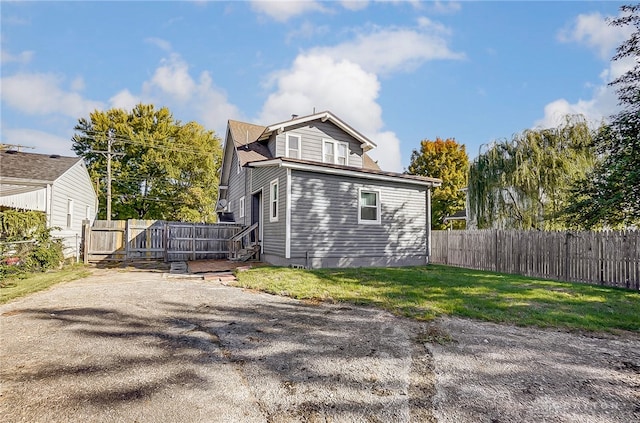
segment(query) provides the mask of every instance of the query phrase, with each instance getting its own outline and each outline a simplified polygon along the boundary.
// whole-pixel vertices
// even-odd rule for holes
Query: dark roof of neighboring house
[[[62,156],[20,152],[9,150],[0,152],[0,177],[26,179],[32,180],[53,182],[82,159],[78,157],[70,157]]]
[[[332,169],[360,173],[366,175],[376,175],[384,177],[390,177],[410,181],[416,181],[420,183],[427,183],[433,186],[438,186],[442,183],[441,179],[435,178],[384,171],[378,169],[362,168],[332,164],[282,157],[278,157],[270,160],[255,161],[248,164],[249,167],[258,167],[268,165],[278,165],[278,162],[297,164],[304,166],[308,166],[308,170],[314,168],[319,171],[323,169]]]

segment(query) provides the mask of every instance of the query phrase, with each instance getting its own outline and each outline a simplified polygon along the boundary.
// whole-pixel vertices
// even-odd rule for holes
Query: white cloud
[[[178,54],[172,53],[169,58],[162,60],[161,66],[157,68],[151,80],[143,84],[143,91],[152,91],[157,89],[180,102],[184,102],[191,98],[197,85],[190,75],[188,65]]]
[[[64,83],[63,78],[50,74],[22,73],[2,78],[1,82],[2,88],[2,101],[6,102],[9,106],[28,114],[37,115],[58,114],[75,118],[85,115],[92,111],[104,107],[101,102],[84,99],[78,92],[65,90],[60,86]],[[71,84],[77,87],[77,81]]]
[[[341,0],[340,2],[343,7],[348,10],[355,11],[361,10],[367,7],[370,1],[366,0]]]
[[[633,31],[632,26],[620,27],[608,25],[607,18],[596,12],[596,13],[578,15],[572,23],[558,33],[558,39],[562,42],[575,42],[586,45],[595,50],[602,59],[609,59],[614,49],[630,36]]]
[[[158,38],[154,37],[150,37],[144,40],[150,44],[154,45],[161,49],[165,51],[170,52],[172,49],[171,43],[163,39]]]
[[[301,15],[305,13],[318,11],[321,12],[328,10],[319,2],[314,0],[299,0],[295,1],[289,0],[253,0],[251,3],[253,10],[266,15],[279,22],[284,22],[295,16]]]
[[[20,145],[34,147],[33,151],[29,149],[23,151],[30,152],[36,152],[44,154],[58,154],[68,156],[76,156],[71,149],[72,144],[71,137],[65,138],[41,131],[30,129],[17,128],[15,129],[3,129],[3,143],[8,144]]]
[[[444,1],[436,0],[430,4],[432,5],[431,9],[436,13],[445,14],[450,14],[455,13],[461,10],[461,3],[454,1]]]
[[[192,114],[195,110],[199,123],[214,130],[219,134],[223,134],[228,119],[239,119],[241,115],[237,107],[228,101],[226,93],[214,85],[211,75],[207,72],[202,72],[197,80],[190,74],[188,64],[177,53],[172,53],[167,59],[163,59],[160,66],[156,70],[150,81],[143,82],[142,93],[139,99],[127,91],[123,91],[111,99],[112,103],[131,104],[135,99],[135,105],[140,101],[167,105],[176,117],[180,114]]]
[[[258,121],[265,124],[286,120],[292,114],[306,115],[311,113],[315,107],[316,111],[330,110],[343,120],[376,143],[379,147],[372,151],[372,156],[377,159],[384,170],[402,171],[399,141],[393,132],[383,131],[382,110],[377,101],[381,84],[376,75],[366,71],[360,66],[347,60],[337,60],[326,55],[306,54],[297,57],[290,69],[279,73],[275,78],[276,92],[270,95],[264,105]]]
[[[544,108],[544,117],[534,123],[538,127],[554,127],[563,122],[565,114],[582,114],[594,126],[598,125],[619,110],[618,100],[614,88],[607,84],[634,67],[635,63],[634,58],[630,57],[620,60],[609,62],[607,67],[600,74],[600,84],[594,85],[591,98],[578,100],[574,102],[561,98],[548,103]],[[609,60],[615,48],[631,35],[633,28],[613,27],[608,24],[607,18],[598,13],[578,15],[571,25],[558,33],[558,39],[563,42],[573,42],[586,45],[593,49],[603,60]]]
[[[286,42],[289,43],[295,39],[303,38],[307,39],[311,38],[315,36],[319,36],[326,35],[330,30],[329,26],[325,25],[317,25],[314,23],[306,21],[301,24],[295,29],[289,32],[286,37]]]
[[[111,108],[123,109],[129,111],[133,109],[137,104],[141,103],[141,99],[137,96],[133,95],[129,90],[126,89],[119,92],[115,95],[110,98],[109,101]]]
[[[426,61],[440,59],[464,59],[464,54],[454,52],[450,50],[444,37],[446,28],[423,17],[421,24],[426,31],[418,31],[404,28],[394,29],[380,29],[368,34],[359,34],[355,40],[346,42],[333,47],[321,47],[311,50],[312,54],[329,56],[337,60],[345,59],[357,63],[367,71],[377,73],[385,74],[397,71],[411,71]]]
[[[25,64],[30,62],[33,58],[35,53],[32,51],[25,51],[21,52],[16,55],[14,55],[3,49],[0,53],[0,62],[3,64],[12,63],[16,63]]]
[[[546,105],[544,109],[544,117],[535,122],[535,126],[544,128],[557,126],[564,121],[564,116],[568,114],[582,114],[589,122],[595,126],[600,124],[605,119],[614,114],[619,110],[618,99],[614,87],[606,85],[612,80],[620,76],[633,67],[635,62],[633,58],[628,58],[613,62],[600,74],[601,84],[597,85],[593,87],[592,96],[590,99],[580,99],[576,102],[572,103],[565,99],[558,99]]]

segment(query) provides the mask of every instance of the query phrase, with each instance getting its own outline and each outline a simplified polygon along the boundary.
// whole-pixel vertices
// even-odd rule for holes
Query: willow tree
[[[446,229],[444,218],[453,214],[465,208],[465,193],[461,190],[467,186],[467,177],[469,164],[465,146],[459,144],[453,139],[443,140],[437,137],[435,141],[425,140],[421,141],[420,150],[413,150],[410,164],[407,170],[408,174],[433,177],[443,179],[442,185],[433,190],[432,201],[432,229]]]
[[[616,90],[621,108],[618,113],[610,117],[609,122],[598,134],[596,141],[599,160],[593,171],[576,184],[572,203],[567,211],[575,226],[585,228],[611,227],[613,228],[640,227],[640,36],[640,4],[621,6],[621,16],[609,22],[612,26],[629,27],[633,30],[630,37],[617,48],[613,61],[632,58],[636,60],[634,66],[610,83]]]
[[[565,228],[567,224],[564,213],[573,183],[584,176],[593,167],[595,160],[592,131],[582,116],[568,116],[563,124],[556,128],[527,130],[513,136],[511,140],[495,141],[488,150],[473,161],[470,167],[468,193],[470,219],[480,228],[503,228],[548,230]]]
[[[75,128],[76,134],[72,137],[74,151],[85,160],[90,174],[94,180],[99,182],[100,216],[104,219],[106,211],[105,205],[107,193],[107,157],[111,151],[112,201],[112,217],[118,219],[136,218],[211,222],[215,221],[215,201],[217,197],[218,173],[221,160],[220,140],[213,133],[194,122],[184,124],[174,119],[168,108],[155,109],[153,105],[139,104],[130,112],[120,109],[92,112],[88,119],[80,118]]]

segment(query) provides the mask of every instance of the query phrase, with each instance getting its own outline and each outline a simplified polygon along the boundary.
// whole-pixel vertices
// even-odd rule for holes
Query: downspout
[[[426,192],[426,256],[427,254],[426,260],[426,264],[429,264],[430,260],[431,252],[431,188],[429,187]]]
[[[291,254],[291,179],[292,181],[291,173],[291,169],[287,167],[286,172],[286,195],[285,202],[286,206],[285,221],[285,258],[290,260]]]
[[[50,228],[52,224],[52,205],[53,197],[52,192],[53,188],[51,184],[47,184],[46,188],[45,201],[46,225]]]

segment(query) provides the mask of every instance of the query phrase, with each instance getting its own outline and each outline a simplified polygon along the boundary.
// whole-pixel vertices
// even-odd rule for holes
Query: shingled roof
[[[48,182],[52,183],[82,159],[78,157],[70,157],[62,156],[20,152],[8,150],[10,151],[0,151],[0,178],[10,178],[30,180],[41,182]]]

